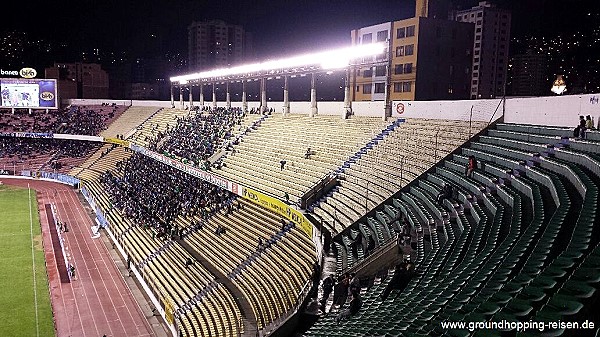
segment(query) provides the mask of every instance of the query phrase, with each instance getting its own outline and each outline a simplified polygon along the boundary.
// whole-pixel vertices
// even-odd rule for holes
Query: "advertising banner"
[[[51,133],[42,133],[22,132],[0,132],[0,137],[6,137],[27,138],[53,138],[53,134]]]
[[[126,147],[130,147],[130,142],[128,141],[116,138],[104,137],[103,141],[107,143],[114,144]]]
[[[257,191],[244,187],[240,187],[242,191],[241,196],[244,198],[275,212],[291,221],[301,228],[311,239],[312,237],[312,225],[301,212],[300,212],[284,202]]]
[[[0,78],[1,108],[43,108],[54,109],[58,108],[57,101],[57,85],[55,79],[12,78]]]

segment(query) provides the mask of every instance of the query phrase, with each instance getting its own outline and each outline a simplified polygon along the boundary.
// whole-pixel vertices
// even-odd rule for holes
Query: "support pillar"
[[[216,83],[213,83],[212,90],[212,106],[213,110],[217,108],[217,102],[215,88],[216,90]]]
[[[352,109],[350,95],[350,80],[349,82],[350,70],[346,69],[345,85],[344,90],[344,105],[342,113],[342,119],[347,119],[352,113]]]
[[[283,116],[285,116],[289,115],[290,111],[289,93],[288,82],[288,76],[284,76],[284,85],[283,100],[284,98],[283,105]]]
[[[242,107],[244,112],[247,112],[248,110],[248,105],[246,95],[246,82],[244,81],[242,81]]]
[[[180,86],[179,88],[180,94],[180,109],[184,109],[183,92],[183,87]]]
[[[311,75],[311,106],[310,117],[314,117],[318,112],[317,104],[316,99],[316,94],[315,79],[315,75],[313,72]]]
[[[174,108],[175,107],[174,102],[174,96],[173,89],[173,85],[171,84],[170,92],[171,104],[171,108]]]
[[[192,95],[193,89],[193,87],[190,83],[189,90],[189,110],[192,110],[193,104],[193,93]]]
[[[201,111],[204,107],[204,99],[203,88],[203,84],[200,84],[200,98],[199,103]]]
[[[265,78],[261,78],[261,95],[260,112],[262,113],[266,113],[267,111],[267,104],[266,85],[266,80]]]
[[[229,89],[229,82],[227,82],[226,85],[226,107],[227,109],[231,109],[231,99]]]
[[[388,118],[392,116],[392,112],[391,89],[391,79],[392,57],[392,38],[388,39],[387,56],[386,78],[385,87],[385,103],[383,120],[386,122]],[[393,23],[391,23],[390,32],[392,32]]]

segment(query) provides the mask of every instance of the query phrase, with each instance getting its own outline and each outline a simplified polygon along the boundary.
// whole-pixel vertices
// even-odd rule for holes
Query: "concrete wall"
[[[472,120],[479,121],[489,121],[493,118],[494,120],[502,116],[502,106],[498,107],[502,99],[490,99],[488,100],[471,100],[449,101],[394,101],[392,107],[392,116],[396,117],[438,119],[469,120],[472,112]]]
[[[562,126],[575,127],[578,123],[579,115],[592,115],[596,124],[600,118],[600,94],[590,94],[588,95],[576,95],[524,98],[507,99],[505,121],[509,123],[516,123],[538,125]]]
[[[574,95],[522,98],[506,98],[504,121],[508,123],[573,127],[577,125],[579,115],[591,115],[597,123],[600,118],[600,94],[591,94],[587,95]],[[392,105],[392,117],[443,119],[465,120],[486,121],[495,120],[502,115],[503,107],[501,98],[482,100],[436,101],[394,101]],[[93,105],[98,105],[102,103],[115,103],[119,105],[170,107],[170,101],[106,100],[81,99],[64,100],[62,104]],[[364,102],[352,102],[352,108],[355,115],[382,117],[384,109],[384,101],[366,101]],[[343,102],[331,101],[329,102],[317,102],[320,115],[341,115],[343,107]],[[310,110],[310,102],[290,102],[291,113],[298,114],[308,114]],[[275,113],[282,113],[283,101],[268,102],[268,106],[274,108]],[[258,108],[259,101],[248,101],[248,108]],[[241,107],[241,101],[232,102],[232,107]],[[216,104],[224,108],[225,103],[221,101]],[[205,101],[205,106],[210,106],[213,102]],[[179,101],[175,101],[175,106],[179,108]],[[188,105],[189,101],[184,101],[184,106]]]

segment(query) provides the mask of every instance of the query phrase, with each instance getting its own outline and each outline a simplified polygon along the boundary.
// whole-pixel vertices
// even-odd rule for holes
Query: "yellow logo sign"
[[[22,68],[19,72],[19,73],[21,77],[29,79],[30,78],[34,78],[37,76],[37,72],[35,69],[31,68]]]

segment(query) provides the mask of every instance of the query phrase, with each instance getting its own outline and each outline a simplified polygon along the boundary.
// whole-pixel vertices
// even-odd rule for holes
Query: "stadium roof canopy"
[[[385,43],[371,43],[314,53],[301,55],[258,63],[243,65],[227,68],[223,68],[177,76],[170,78],[171,83],[175,85],[186,85],[196,83],[206,83],[236,81],[291,75],[291,76],[317,72],[328,71],[345,68],[352,64],[359,64],[364,62],[364,58],[370,58],[380,54],[384,60]]]

